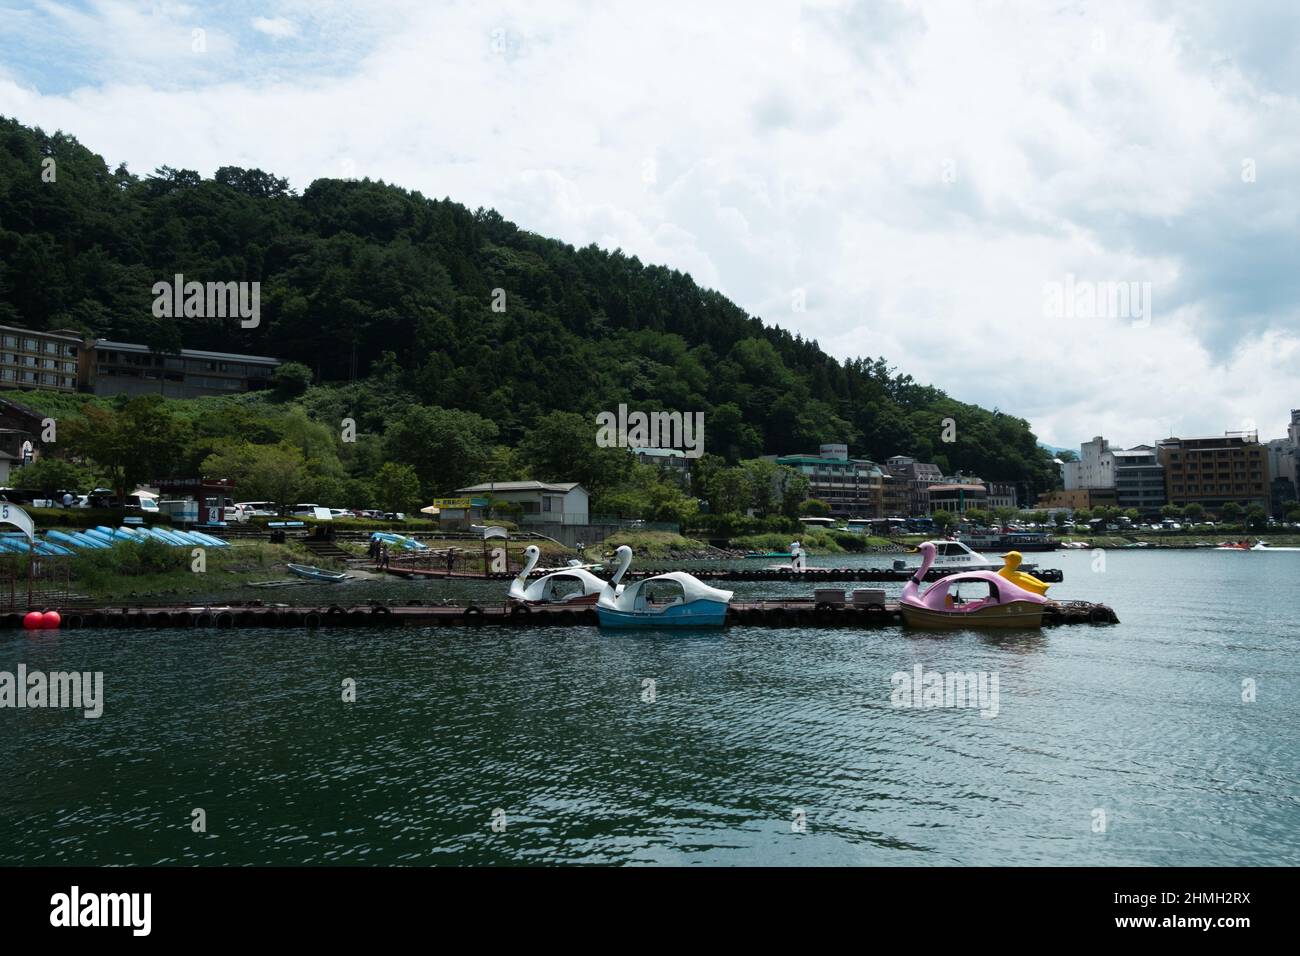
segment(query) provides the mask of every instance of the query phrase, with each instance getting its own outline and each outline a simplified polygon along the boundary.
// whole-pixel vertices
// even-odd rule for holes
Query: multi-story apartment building
[[[125,395],[158,394],[171,398],[189,398],[207,395],[234,394],[268,387],[280,360],[268,357],[185,349],[174,355],[154,353],[145,345],[99,340],[94,342],[88,357],[88,378],[95,395]]]
[[[24,389],[49,389],[75,393],[84,382],[84,374],[82,366],[83,340],[79,333],[64,330],[54,331],[36,331],[0,325],[0,387]]]
[[[1270,504],[1270,481],[1266,448],[1259,443],[1256,432],[1229,432],[1221,436],[1182,438],[1172,437],[1159,442],[1157,448],[1158,457],[1165,470],[1166,496],[1169,503],[1180,506],[1195,503],[1215,512],[1229,501],[1244,507],[1258,505],[1267,509]]]
[[[882,475],[883,488],[882,492],[884,517],[907,517],[911,515],[910,506],[910,483],[908,479],[899,475],[895,475],[889,470],[885,470]]]
[[[1092,441],[1081,444],[1080,457],[1077,461],[1063,462],[1061,468],[1064,489],[1068,490],[1113,488],[1115,484],[1114,467],[1114,456],[1109,447],[1109,442],[1100,436],[1096,436]]]
[[[269,357],[184,349],[177,355],[154,353],[146,345],[89,339],[74,330],[38,331],[0,325],[0,388],[38,389],[111,395],[161,394],[172,399],[238,393],[267,387],[280,361]]]
[[[1018,508],[1018,502],[1017,487],[1015,482],[991,482],[987,483],[988,496],[987,505],[988,509],[1005,508]]]
[[[1142,517],[1155,517],[1166,503],[1165,471],[1158,458],[1157,451],[1153,446],[1139,445],[1130,449],[1113,451],[1116,501],[1116,506],[1124,510],[1136,509]]]
[[[913,457],[901,455],[889,457],[886,463],[886,470],[893,478],[902,480],[907,485],[907,505],[905,510],[894,516],[918,517],[930,514],[929,488],[942,480],[942,471],[936,464],[919,462]]]
[[[880,468],[871,461],[849,458],[847,444],[822,444],[818,456],[802,455],[778,456],[776,464],[793,468],[806,476],[810,483],[809,496],[824,501],[830,506],[832,517],[877,518],[885,517],[883,497],[884,475]]]
[[[982,483],[955,483],[943,482],[930,485],[928,489],[929,499],[932,512],[947,511],[960,516],[972,509],[988,509],[988,488]]]

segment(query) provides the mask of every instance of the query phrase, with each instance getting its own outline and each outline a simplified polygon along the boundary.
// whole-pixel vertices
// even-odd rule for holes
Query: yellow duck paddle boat
[[[997,574],[1019,587],[1034,594],[1045,595],[1050,586],[1031,574],[1018,570],[1023,560],[1021,553],[1017,551],[1012,551],[1005,554],[1003,567],[997,571]]]

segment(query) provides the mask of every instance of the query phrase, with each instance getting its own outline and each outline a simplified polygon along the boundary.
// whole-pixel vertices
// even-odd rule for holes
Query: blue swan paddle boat
[[[670,572],[644,579],[619,590],[621,580],[631,562],[632,552],[628,546],[621,546],[616,550],[617,570],[598,596],[596,608],[600,626],[616,628],[652,627],[720,627],[724,625],[727,611],[733,592],[712,588],[686,572]]]

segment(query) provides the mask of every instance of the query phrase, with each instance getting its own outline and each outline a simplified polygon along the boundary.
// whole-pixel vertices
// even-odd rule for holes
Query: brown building
[[[47,389],[75,393],[84,382],[84,371],[82,367],[83,337],[78,333],[65,330],[51,331],[37,331],[0,325],[0,387],[22,389]]]
[[[1230,432],[1220,436],[1185,438],[1168,438],[1158,443],[1159,462],[1164,468],[1167,501],[1180,507],[1194,502],[1215,513],[1227,502],[1234,502],[1244,508],[1256,505],[1269,509],[1270,479],[1266,447],[1260,444],[1255,432]]]
[[[930,505],[933,513],[940,511],[947,511],[960,516],[972,509],[983,509],[987,508],[988,494],[985,484],[965,483],[935,483],[928,487]]]
[[[1115,489],[1058,489],[1038,497],[1034,509],[1041,510],[1068,509],[1072,511],[1102,507],[1118,507],[1117,496]]]
[[[887,459],[886,468],[889,475],[905,483],[907,490],[907,501],[905,507],[896,512],[889,510],[887,516],[899,516],[912,517],[929,515],[931,511],[929,495],[929,487],[942,481],[942,471],[936,464],[919,462],[911,456],[897,455]]]

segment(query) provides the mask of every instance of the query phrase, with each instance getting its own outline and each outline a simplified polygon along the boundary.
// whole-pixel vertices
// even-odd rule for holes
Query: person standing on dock
[[[453,571],[455,558],[454,549],[449,547],[446,553],[447,574],[450,575]]]
[[[380,543],[379,558],[380,567],[387,569],[389,563],[389,554],[387,542]]]

